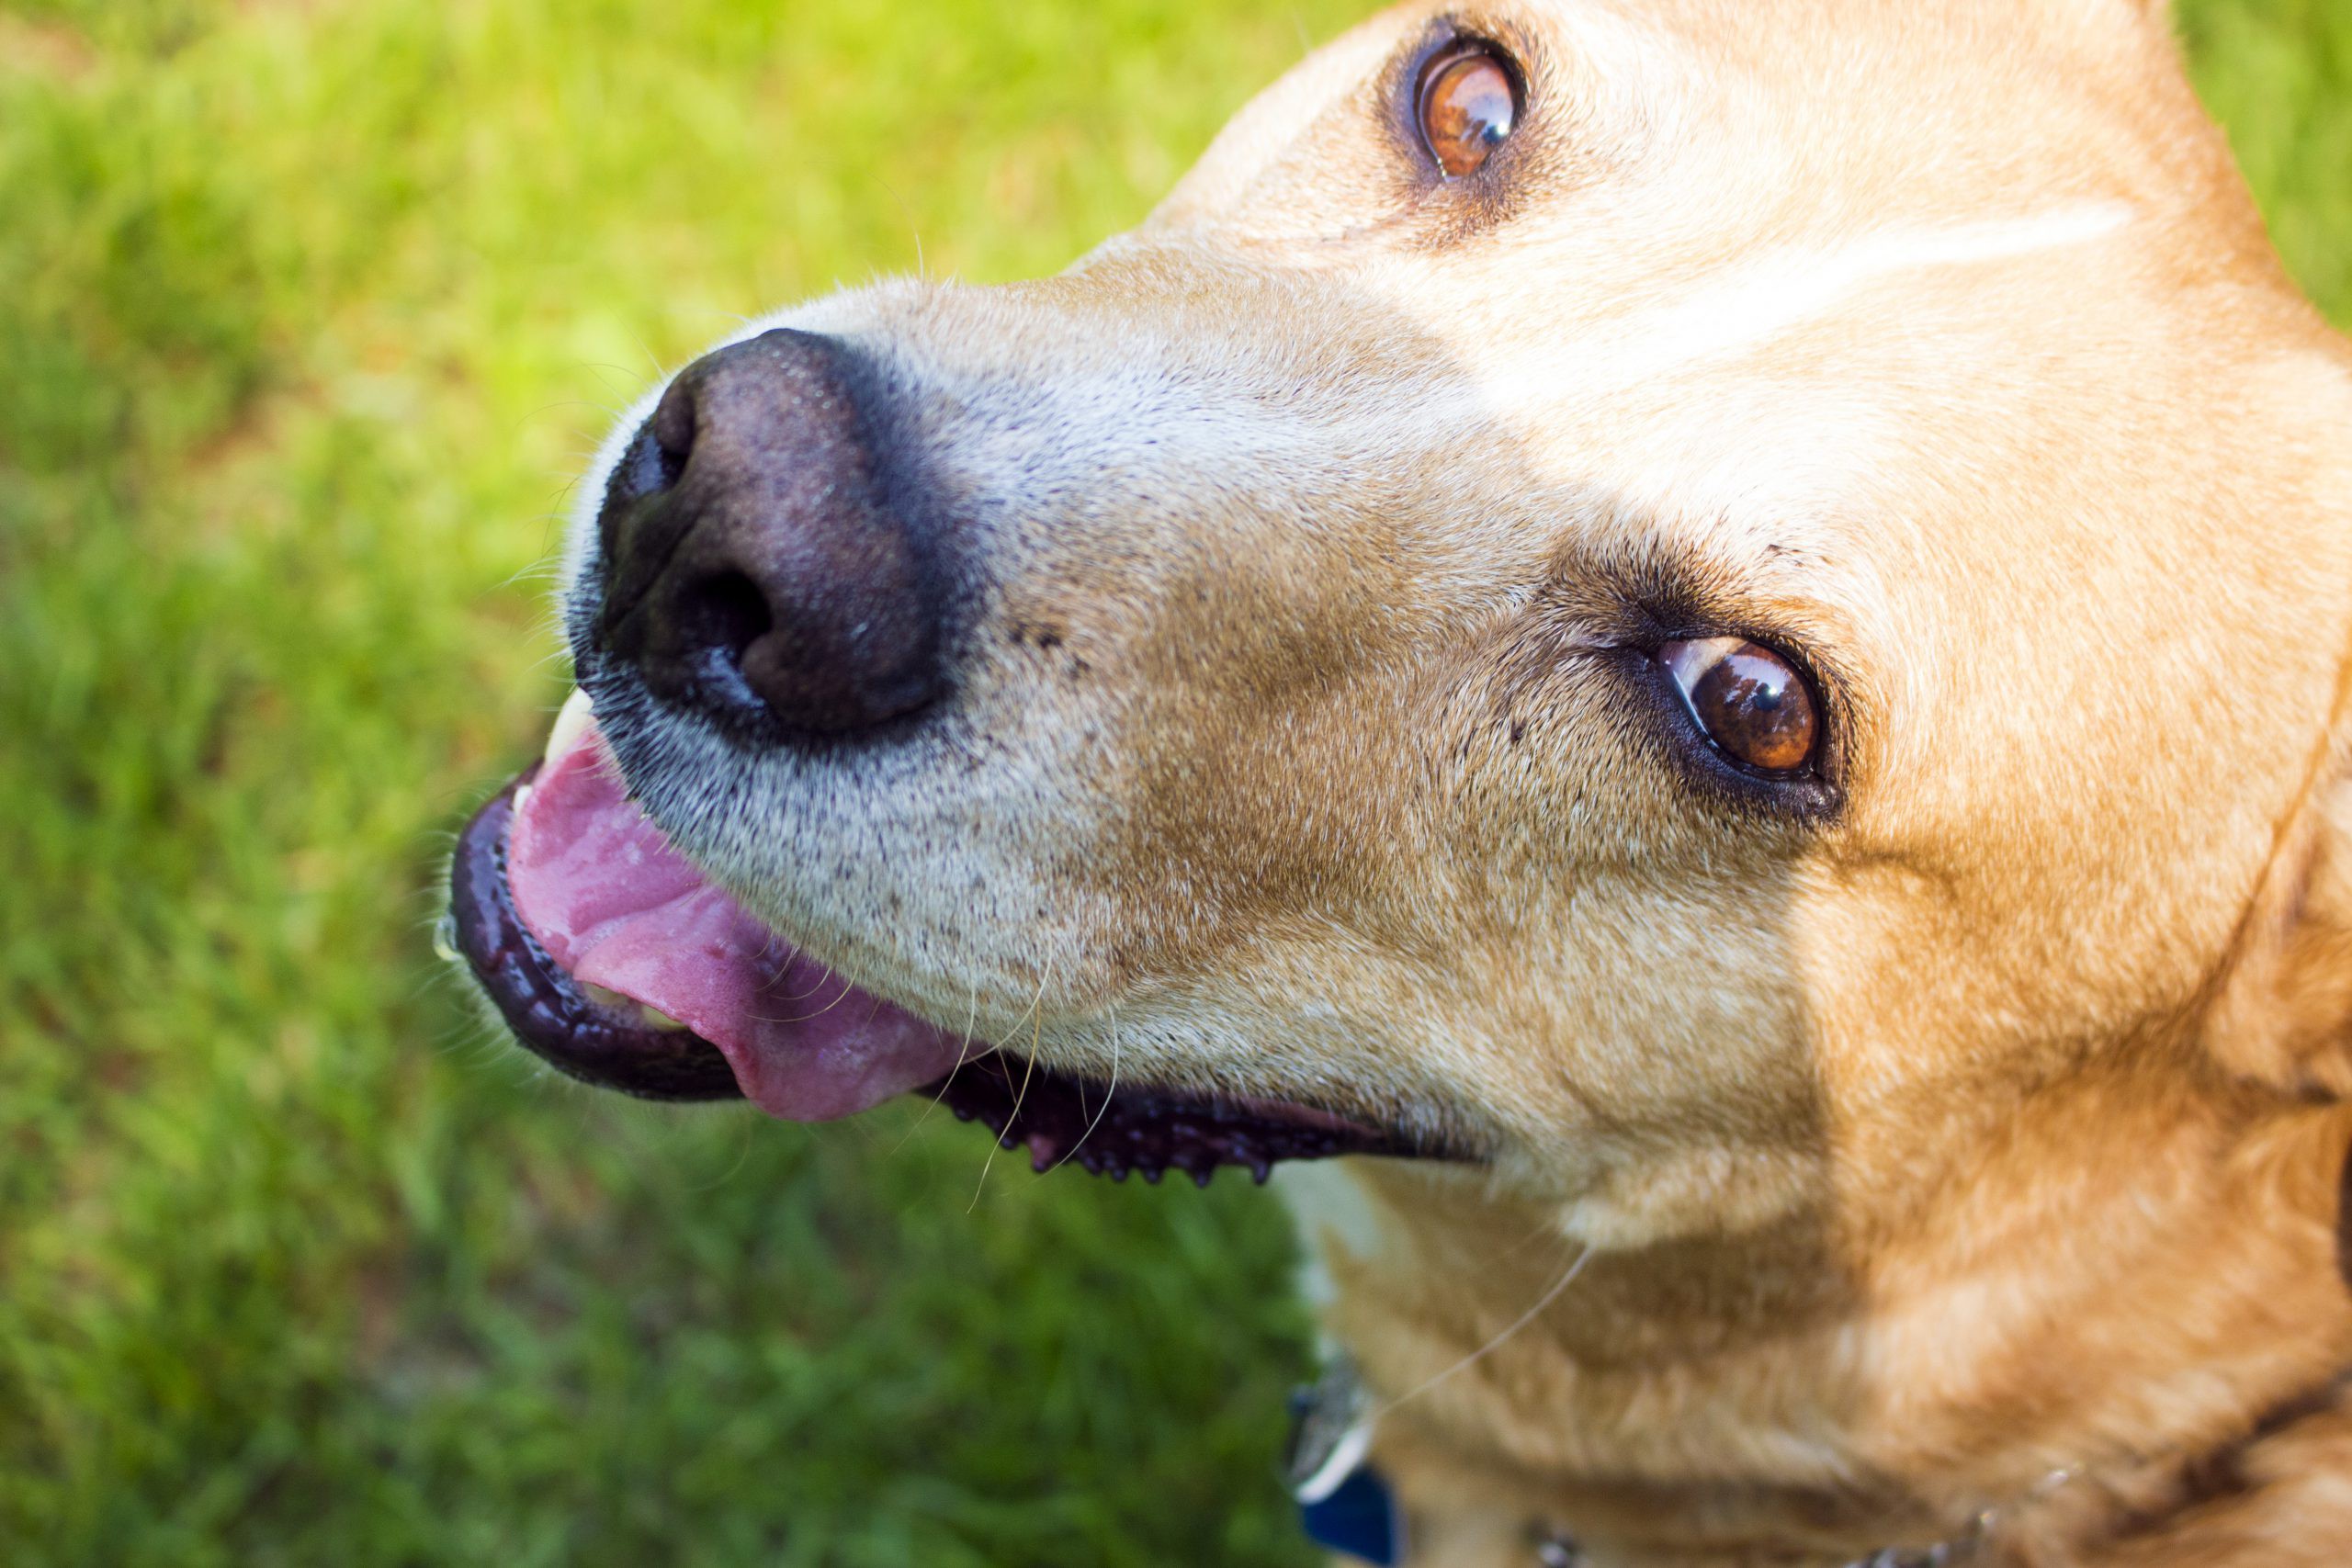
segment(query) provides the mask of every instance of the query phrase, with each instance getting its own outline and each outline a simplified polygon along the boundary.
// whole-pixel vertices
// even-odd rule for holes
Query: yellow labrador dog
[[[1358,1386],[1327,1399],[1310,1488],[1365,1460],[1393,1491],[1413,1566],[1970,1563],[2128,1568],[2352,1563],[2352,1307],[2342,1225],[2352,1079],[2352,356],[2281,275],[2223,144],[2186,86],[2164,14],[2137,0],[1468,0],[1394,9],[1317,52],[1245,110],[1149,220],[1050,280],[1003,288],[892,282],[792,308],[684,368],[622,423],[591,476],[564,601],[581,687],[537,765],[464,835],[454,885],[460,946],[523,1042],[578,1076],[656,1097],[746,1096],[777,1116],[819,1120],[927,1091],[1050,1165],[1148,1174],[1292,1167]]]

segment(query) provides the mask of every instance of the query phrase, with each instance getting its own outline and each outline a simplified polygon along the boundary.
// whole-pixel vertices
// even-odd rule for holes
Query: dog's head
[[[2247,986],[2284,987],[2295,934],[2327,900],[2331,741],[2352,592],[2346,360],[2278,274],[2221,143],[2192,105],[2160,17],[2126,0],[1485,2],[1392,10],[1317,53],[1244,111],[1149,220],[1050,280],[1005,288],[891,282],[786,310],[682,371],[622,423],[586,486],[565,603],[592,727],[565,723],[530,794],[485,816],[460,867],[469,949],[527,1039],[580,1072],[653,1093],[742,1089],[784,1114],[831,1115],[956,1073],[976,1109],[1057,1156],[1159,1168],[1351,1150],[1442,1155],[1497,1187],[1563,1201],[1570,1232],[1606,1245],[1755,1224],[1858,1185],[1957,1101],[1994,1102],[2102,1052],[2166,1052]],[[2272,1037],[2236,1062],[2292,1078],[2293,1043]]]

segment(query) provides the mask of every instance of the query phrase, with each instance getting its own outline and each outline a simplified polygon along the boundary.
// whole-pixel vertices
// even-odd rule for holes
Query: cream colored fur
[[[2352,1134],[2352,796],[2344,682],[2352,638],[2352,358],[2280,274],[2220,136],[2191,98],[2163,16],[2126,0],[1483,0],[1392,10],[1313,56],[1242,113],[1149,221],[1055,279],[994,290],[910,281],[844,294],[763,321],[843,333],[890,363],[946,493],[980,529],[991,584],[958,677],[961,745],[760,778],[770,818],[682,822],[685,841],[795,939],[865,987],[1069,1068],[1311,1099],[1476,1142],[1485,1166],[1363,1162],[1346,1229],[1320,1235],[1331,1323],[1385,1404],[1375,1447],[1414,1510],[1419,1568],[1532,1563],[1532,1528],[1573,1530],[1605,1568],[1840,1563],[1871,1547],[1946,1540],[1996,1509],[1980,1562],[2085,1568],[2220,1568],[2352,1562],[2352,1421],[2323,1404],[2256,1437],[2264,1415],[2352,1366],[2352,1298],[2335,1261],[2338,1179]],[[1713,800],[1679,772],[1615,670],[1623,601],[1671,571],[1728,615],[1815,650],[1830,687],[1837,808],[1806,821]],[[1530,75],[1508,182],[1447,186],[1417,173],[1396,129],[1399,63],[1441,17],[1512,48]]]

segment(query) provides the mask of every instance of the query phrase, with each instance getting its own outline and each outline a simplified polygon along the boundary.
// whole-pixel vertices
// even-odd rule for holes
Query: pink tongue
[[[773,1115],[802,1122],[843,1117],[949,1073],[959,1057],[959,1040],[850,985],[790,948],[680,856],[627,795],[593,723],[562,753],[546,764],[514,813],[506,861],[515,910],[534,937],[574,978],[646,1004],[691,1029],[723,1052],[744,1095]]]

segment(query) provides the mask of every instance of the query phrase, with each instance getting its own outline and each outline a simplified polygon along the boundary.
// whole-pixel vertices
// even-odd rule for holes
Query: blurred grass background
[[[0,6],[0,1555],[11,1563],[1303,1564],[1272,1470],[1284,1389],[1305,1362],[1283,1217],[1230,1176],[1207,1193],[1030,1178],[972,1129],[898,1111],[820,1131],[640,1107],[553,1082],[489,1040],[428,953],[437,866],[460,813],[533,750],[564,682],[541,598],[566,483],[616,408],[751,310],[916,262],[986,280],[1046,272],[1140,214],[1252,89],[1363,8],[1334,0],[904,0],[882,11],[766,0],[23,0]],[[2338,0],[2188,0],[2182,18],[2203,91],[2231,130],[2291,265],[2341,321],[2352,313],[2352,7]]]

